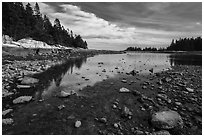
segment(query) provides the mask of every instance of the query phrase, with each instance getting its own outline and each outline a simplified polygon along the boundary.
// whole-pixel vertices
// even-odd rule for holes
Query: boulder
[[[190,92],[194,92],[194,90],[190,88],[186,88],[187,91]]]
[[[153,126],[160,129],[170,129],[178,127],[178,128],[182,128],[183,126],[183,121],[181,117],[176,111],[170,110],[165,110],[167,111],[162,111],[156,112],[152,115],[152,119],[151,121]]]
[[[58,96],[58,97],[62,97],[63,98],[68,97],[73,94],[73,93],[72,89],[70,92],[61,91]]]
[[[21,84],[29,84],[27,85],[31,84],[34,84],[39,82],[39,80],[35,78],[29,77],[24,77],[21,82]]]
[[[13,100],[13,104],[16,104],[23,103],[31,101],[32,97],[33,96],[21,96]]]

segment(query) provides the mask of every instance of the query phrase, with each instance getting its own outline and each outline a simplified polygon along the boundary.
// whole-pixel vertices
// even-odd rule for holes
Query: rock
[[[3,117],[4,116],[13,111],[13,109],[6,109],[8,110],[4,110],[2,113]]]
[[[130,120],[132,116],[133,115],[129,108],[128,108],[125,106],[122,111],[122,116],[124,117],[128,117]]]
[[[194,92],[194,89],[188,88],[185,89],[189,92]]]
[[[66,107],[63,105],[59,105],[58,108],[58,110],[61,110]]]
[[[134,91],[133,89],[132,94],[136,96],[140,96],[141,94],[139,91],[135,90]]]
[[[105,68],[104,70],[103,68],[102,72],[106,72]]]
[[[153,69],[152,67],[149,71],[152,73],[153,73]]]
[[[167,77],[165,78],[163,78],[162,81],[165,82],[170,82],[171,80],[171,78]]]
[[[128,89],[123,87],[121,88],[120,88],[119,92],[122,93],[128,93],[132,92]]]
[[[157,112],[152,115],[152,119],[151,121],[153,126],[160,129],[170,129],[178,127],[178,128],[182,128],[183,126],[183,120],[182,120],[180,115],[175,111],[169,110],[165,110],[167,111],[161,111]]]
[[[133,70],[130,72],[128,73],[132,75],[135,76],[137,73],[137,71]]]
[[[30,88],[32,86],[28,85],[17,85],[17,88]]]
[[[70,92],[61,91],[59,95],[58,96],[58,97],[62,97],[63,98],[68,97],[73,94],[73,93],[72,89]]]
[[[120,82],[127,83],[127,80],[123,79],[124,80],[120,80],[122,81]]]
[[[13,124],[14,121],[12,120],[14,119],[8,118],[4,119],[2,119],[2,124],[6,125],[10,125]]]
[[[160,79],[157,83],[158,85],[162,85],[163,84],[161,80]]]
[[[78,128],[81,126],[81,121],[77,120],[75,123],[75,127]]]
[[[152,135],[170,135],[170,133],[169,132],[165,130],[160,130],[162,131],[153,132]]]
[[[99,121],[99,122],[103,123],[107,123],[107,119],[103,117],[104,118],[100,118]]]
[[[147,86],[142,86],[143,89],[147,89]]]
[[[21,96],[13,100],[13,104],[16,104],[23,103],[31,101],[32,97],[33,96]]]
[[[174,103],[178,106],[181,106],[183,104],[180,102],[176,102]]]
[[[21,82],[21,84],[34,84],[39,82],[39,80],[35,78],[29,77],[24,77]]]

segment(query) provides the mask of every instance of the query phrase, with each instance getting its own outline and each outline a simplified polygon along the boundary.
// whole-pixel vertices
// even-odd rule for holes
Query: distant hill
[[[87,49],[87,42],[83,40],[81,36],[73,33],[72,30],[67,29],[66,30],[62,24],[61,26],[60,20],[56,18],[53,25],[52,24],[47,16],[40,13],[40,9],[38,3],[36,3],[33,9],[29,3],[24,7],[22,3],[20,2],[3,2],[2,5],[2,31],[3,35],[7,35],[13,38],[14,42],[24,38],[31,38],[35,40],[45,42],[50,45],[59,45],[67,47],[82,48]]]

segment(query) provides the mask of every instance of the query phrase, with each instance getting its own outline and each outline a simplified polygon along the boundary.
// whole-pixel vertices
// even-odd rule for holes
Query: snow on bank
[[[74,49],[70,47],[66,47],[59,45],[52,45],[52,46],[47,44],[47,43],[41,41],[37,41],[30,38],[26,38],[19,40],[16,42],[13,41],[12,38],[8,37],[10,36],[4,35],[3,38],[3,46],[6,47],[12,47],[27,48],[33,48],[48,49]]]

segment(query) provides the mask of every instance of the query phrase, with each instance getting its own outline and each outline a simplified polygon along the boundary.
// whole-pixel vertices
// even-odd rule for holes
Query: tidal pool
[[[187,56],[183,55],[179,55],[160,53],[130,53],[132,52],[124,54],[113,54],[97,55],[93,57],[85,58],[72,58],[64,63],[50,68],[44,72],[39,75],[40,82],[43,84],[43,88],[38,89],[41,92],[36,92],[36,95],[44,99],[48,98],[61,91],[69,92],[73,91],[79,94],[81,89],[87,86],[92,86],[96,83],[104,80],[118,76],[120,74],[124,74],[129,72],[135,70],[139,72],[139,74],[148,74],[152,72],[148,71],[153,68],[154,73],[169,69],[174,65],[182,65],[182,63],[185,65],[200,65],[202,61],[202,56],[197,56],[189,55]]]

